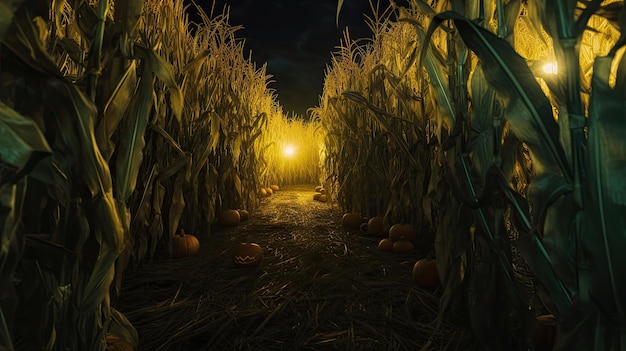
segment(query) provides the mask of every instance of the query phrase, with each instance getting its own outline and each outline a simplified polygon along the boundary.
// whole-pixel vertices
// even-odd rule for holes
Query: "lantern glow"
[[[288,144],[283,149],[283,154],[287,157],[289,158],[294,156],[295,154],[295,149],[292,145]]]
[[[558,66],[556,62],[548,62],[550,63],[546,63],[543,67],[543,71],[546,72],[544,73],[556,75],[558,72]]]

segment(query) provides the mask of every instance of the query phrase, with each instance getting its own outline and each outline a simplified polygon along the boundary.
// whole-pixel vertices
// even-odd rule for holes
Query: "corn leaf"
[[[445,12],[436,16],[431,24],[426,36],[427,40],[431,36],[436,27],[443,21],[449,19],[454,21],[464,42],[481,60],[486,80],[504,97],[506,106],[505,117],[509,122],[514,133],[529,147],[539,174],[545,172],[562,175],[568,180],[572,178],[566,160],[564,151],[559,142],[559,129],[552,113],[552,108],[547,98],[543,93],[523,58],[517,54],[508,42],[501,39],[458,14],[451,12]]]
[[[139,343],[138,333],[129,320],[120,312],[113,307],[111,310],[111,324],[108,329],[110,333],[129,343],[134,347],[137,348]]]
[[[141,76],[137,94],[132,97],[130,112],[126,115],[124,127],[121,131],[119,138],[119,148],[116,161],[116,198],[120,201],[126,202],[134,191],[136,184],[143,157],[143,150],[145,146],[144,136],[150,114],[152,110],[152,96],[154,89],[154,81],[150,64],[144,64]]]
[[[39,160],[52,152],[43,134],[36,123],[0,102],[0,162],[9,164],[17,168],[18,171],[27,171]]]
[[[169,210],[169,215],[168,219],[169,227],[169,237],[171,238],[176,233],[179,228],[179,223],[183,213],[185,206],[185,200],[183,191],[183,187],[185,183],[185,175],[183,172],[179,172],[175,180],[171,202]]]
[[[472,99],[472,108],[471,129],[467,146],[467,151],[473,153],[472,160],[472,167],[476,172],[479,182],[477,192],[482,194],[482,187],[484,184],[487,171],[495,161],[494,146],[494,133],[493,118],[498,117],[494,109],[496,101],[495,91],[488,85],[483,73],[482,65],[478,64],[471,75],[470,92]]]
[[[98,138],[98,144],[108,160],[113,152],[113,146],[111,140],[112,135],[118,128],[119,124],[130,105],[137,83],[136,61],[131,61],[127,66],[119,77],[109,76],[110,80],[102,83],[115,82],[115,86],[111,87],[111,92],[104,105],[101,112],[102,116],[98,122],[96,134]]]
[[[115,3],[115,15],[114,17],[116,21],[121,21],[123,24],[124,30],[128,39],[132,42],[135,36],[143,5],[144,5],[144,0],[128,0],[126,1],[119,1]]]
[[[589,157],[588,172],[589,176],[586,190],[584,230],[581,235],[590,263],[590,286],[581,287],[590,291],[593,300],[597,302],[602,310],[614,320],[623,320],[625,315],[626,283],[623,278],[625,274],[626,259],[621,249],[626,246],[626,239],[624,232],[626,225],[624,214],[626,210],[626,169],[623,164],[626,147],[623,136],[626,131],[624,120],[624,93],[626,89],[626,60],[623,55],[618,62],[617,81],[613,89],[609,83],[614,56],[596,58],[594,66],[592,84],[593,93],[591,97],[589,113],[589,136],[588,143]]]
[[[135,49],[142,53],[143,56],[147,58],[152,70],[161,81],[166,84],[169,90],[169,94],[172,111],[178,122],[181,123],[182,116],[183,102],[184,99],[182,91],[176,81],[174,75],[174,70],[171,64],[166,61],[158,55],[152,50],[146,48],[139,45],[136,45]]]
[[[422,28],[421,24],[409,18],[399,19],[413,24],[416,31],[422,44],[422,49],[419,56],[418,67],[423,65],[428,75],[429,83],[432,85],[434,94],[429,94],[428,97],[434,100],[433,106],[436,106],[438,113],[434,116],[436,120],[437,124],[436,134],[439,142],[442,142],[442,129],[445,125],[449,131],[455,125],[456,117],[455,109],[453,100],[448,83],[448,74],[446,64],[441,54],[430,40],[432,32],[426,33]]]
[[[344,0],[338,0],[337,8],[336,13],[336,26],[339,27],[339,17]]]

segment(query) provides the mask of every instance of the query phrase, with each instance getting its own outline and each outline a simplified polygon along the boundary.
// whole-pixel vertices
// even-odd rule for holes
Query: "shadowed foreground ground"
[[[415,350],[462,349],[466,349],[461,335],[445,324],[437,331],[434,325],[441,292],[417,288],[411,281],[411,268],[421,254],[401,255],[376,250],[379,239],[342,228],[340,211],[328,204],[313,201],[314,184],[286,188],[261,201],[261,207],[250,215],[250,220],[232,228],[222,228],[215,225],[210,236],[200,237],[201,253],[192,258],[154,262],[128,275],[117,305],[138,330],[141,350]],[[257,242],[264,250],[264,261],[259,268],[238,268],[233,266],[231,258],[232,245],[246,241]]]

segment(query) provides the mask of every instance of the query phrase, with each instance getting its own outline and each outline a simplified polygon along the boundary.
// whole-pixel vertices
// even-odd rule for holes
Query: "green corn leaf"
[[[98,123],[96,133],[98,139],[98,143],[106,159],[110,158],[114,150],[111,140],[112,135],[118,128],[119,124],[127,110],[132,105],[131,102],[137,83],[136,61],[131,61],[123,72],[119,77],[107,77],[111,79],[102,83],[107,84],[111,81],[116,82],[115,86],[110,87],[111,94],[107,99],[102,110],[102,116]]]
[[[141,52],[143,56],[147,58],[152,70],[161,81],[167,85],[169,92],[171,107],[174,115],[180,124],[182,120],[182,113],[184,97],[181,89],[176,82],[172,65],[159,56],[152,50],[143,47],[137,44],[134,49]]]
[[[32,168],[40,159],[50,154],[52,151],[43,134],[36,123],[0,102],[0,162],[9,164],[17,168],[18,171],[28,171],[28,168]]]
[[[513,131],[530,149],[538,173],[547,172],[564,176],[568,180],[572,179],[570,170],[567,164],[564,151],[559,142],[559,129],[552,113],[552,108],[547,98],[543,93],[535,78],[522,57],[518,55],[507,41],[501,39],[458,14],[451,12],[445,12],[436,16],[431,24],[426,36],[427,40],[431,36],[436,27],[444,20],[453,20],[464,42],[481,60],[486,80],[504,97],[506,106],[505,117],[509,122]]]
[[[162,126],[154,124],[151,124],[149,127],[151,131],[152,131],[158,134],[181,156],[185,154],[185,152],[179,144]]]
[[[434,94],[429,94],[430,98],[434,99],[433,105],[436,106],[438,113],[434,116],[437,122],[436,134],[440,143],[442,140],[442,129],[445,125],[449,130],[455,125],[456,117],[455,109],[451,93],[448,84],[448,75],[446,63],[440,52],[434,47],[430,41],[431,32],[427,35],[420,24],[409,17],[399,19],[413,24],[416,31],[423,46],[429,48],[421,50],[418,62],[418,68],[423,65],[428,75],[429,81],[433,88]]]
[[[46,74],[56,78],[63,78],[61,73],[55,63],[55,59],[45,50],[45,44],[40,40],[44,33],[40,33],[41,27],[36,26],[34,19],[26,15],[15,18],[13,25],[7,30],[6,35],[2,39],[2,43],[17,56],[22,60],[25,65],[37,72]]]
[[[145,146],[144,136],[150,114],[152,110],[152,96],[154,89],[154,81],[150,64],[144,64],[141,76],[137,94],[132,97],[130,112],[126,115],[124,126],[121,131],[119,138],[119,144],[116,162],[116,198],[120,201],[126,202],[134,191],[136,184],[143,157],[143,150]]]
[[[179,228],[179,223],[183,213],[186,204],[183,192],[183,187],[185,183],[185,175],[183,172],[179,172],[175,180],[171,202],[169,210],[169,215],[168,219],[169,227],[169,232],[170,238],[176,233]]]
[[[614,56],[598,57],[594,65],[592,83],[593,93],[591,97],[589,112],[589,129],[588,148],[589,152],[588,175],[585,204],[582,238],[583,244],[590,260],[590,286],[584,286],[580,288],[589,289],[592,296],[602,310],[615,320],[623,320],[625,316],[626,284],[623,278],[626,273],[626,258],[621,249],[626,246],[626,237],[624,233],[626,222],[624,215],[626,208],[626,170],[624,158],[626,151],[624,113],[624,93],[626,89],[626,57],[622,56],[618,64],[617,76],[615,88],[608,85]]]
[[[478,64],[470,76],[471,81],[469,90],[472,101],[472,107],[471,130],[467,147],[467,151],[473,153],[472,160],[472,166],[480,178],[479,180],[477,192],[482,194],[482,188],[488,170],[494,162],[494,133],[493,118],[496,117],[494,108],[496,101],[495,91],[488,85],[483,73],[482,65]]]

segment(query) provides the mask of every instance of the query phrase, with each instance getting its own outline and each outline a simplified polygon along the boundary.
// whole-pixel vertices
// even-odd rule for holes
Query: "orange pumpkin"
[[[198,254],[200,247],[198,239],[193,235],[189,234],[185,234],[182,228],[178,233],[173,236],[171,240],[171,254],[172,258],[180,258],[194,256]]]
[[[106,344],[105,351],[135,351],[135,347],[130,343],[121,339],[115,335],[108,333],[105,339]]]
[[[258,244],[254,243],[239,243],[234,247],[233,252],[233,261],[236,266],[247,267],[257,267],[261,264],[263,257],[263,250]]]
[[[316,193],[315,195],[314,193],[313,199],[317,201],[319,201],[319,200],[321,196],[321,195],[320,193]]]
[[[273,194],[273,190],[272,189],[268,187],[269,188],[265,188],[266,191],[268,196]]]
[[[221,211],[218,215],[218,222],[221,226],[226,227],[232,227],[237,225],[240,221],[240,215],[238,211],[234,210],[230,209],[232,210],[225,210]]]
[[[360,214],[356,213],[347,213],[343,215],[342,220],[342,225],[345,227],[352,229],[359,229],[360,226],[362,222],[362,218]]]
[[[413,267],[412,276],[414,282],[419,286],[425,288],[434,288],[440,285],[440,278],[437,269],[436,261],[432,259],[424,258],[417,261]]]
[[[277,185],[271,185],[270,188],[273,189],[271,190],[275,192],[279,190],[279,186]]]
[[[551,314],[547,315],[541,315],[536,317],[534,345],[536,351],[549,351],[553,350],[555,339],[556,329],[558,322],[555,316]]]
[[[249,218],[249,212],[247,210],[243,209],[238,209],[240,210],[236,210],[239,212],[240,220],[241,221],[247,221]]]
[[[385,238],[380,240],[378,246],[378,250],[389,252],[392,252],[394,243],[388,238]]]
[[[370,218],[367,225],[367,230],[368,234],[376,236],[386,236],[387,231],[386,231],[384,223],[384,218],[381,216],[377,216]]]
[[[409,224],[394,224],[389,230],[389,237],[393,242],[400,240],[401,237],[404,237],[404,240],[414,242],[416,238],[416,234],[415,230],[413,226]]]
[[[392,249],[394,253],[406,254],[411,253],[414,251],[414,246],[412,242],[403,239],[402,237],[401,239],[394,242],[393,241],[393,245]]]
[[[322,193],[321,195],[320,193],[320,196],[318,200],[321,202],[327,202],[327,195],[326,195]]]
[[[266,190],[265,188],[261,188],[260,191],[260,193],[262,197],[266,197],[268,195]]]

